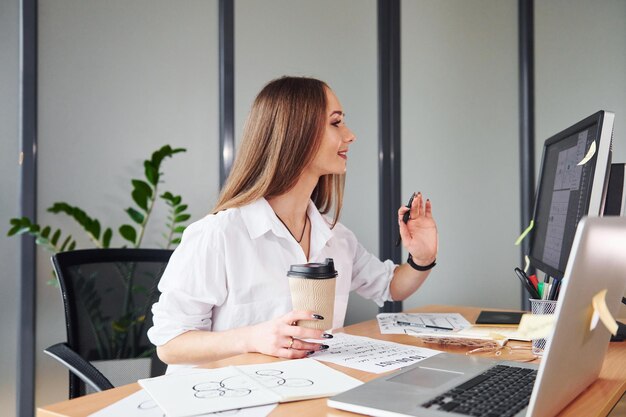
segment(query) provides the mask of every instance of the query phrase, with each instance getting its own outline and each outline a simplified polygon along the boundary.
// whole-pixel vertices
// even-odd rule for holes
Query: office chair
[[[156,356],[156,351],[147,338],[146,332],[152,325],[151,307],[158,297],[157,285],[171,255],[172,250],[150,249],[90,249],[57,253],[52,258],[53,267],[59,282],[66,317],[67,343],[57,343],[43,351],[69,368],[69,398],[75,398],[91,391],[101,391],[139,379],[163,374],[166,367]],[[107,369],[115,365],[114,360],[121,364],[122,372],[131,374],[124,376]]]

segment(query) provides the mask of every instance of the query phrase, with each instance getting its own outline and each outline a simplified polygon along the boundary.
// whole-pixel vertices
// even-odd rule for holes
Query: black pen
[[[410,211],[414,198],[417,194],[413,193],[410,198],[406,206],[410,210],[403,214],[403,216],[402,221],[406,224],[410,218]],[[400,245],[401,241],[401,235],[399,235],[395,246],[397,247]]]
[[[396,321],[397,324],[405,326],[410,326],[424,328],[438,329],[445,330],[454,330],[454,328],[443,327],[439,326],[423,324],[421,323],[417,323],[401,321]]]
[[[524,272],[524,271],[519,268],[515,267],[514,271],[516,275],[529,293],[533,299],[541,299],[541,297],[528,277]]]

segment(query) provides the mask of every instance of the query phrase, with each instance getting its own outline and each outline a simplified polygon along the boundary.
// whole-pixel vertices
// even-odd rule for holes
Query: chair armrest
[[[97,369],[90,363],[84,359],[74,351],[65,343],[59,343],[44,349],[44,352],[64,365],[74,374],[79,377],[82,381],[91,386],[95,391],[101,391],[113,388],[113,384]]]

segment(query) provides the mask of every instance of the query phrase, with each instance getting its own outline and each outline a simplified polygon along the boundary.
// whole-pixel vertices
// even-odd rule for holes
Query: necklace
[[[293,234],[290,229],[280,217],[275,213],[276,216],[279,220],[285,227],[297,243],[301,243],[302,239],[303,239],[307,224],[308,220],[308,215],[306,215],[305,220],[304,226],[299,240]]]

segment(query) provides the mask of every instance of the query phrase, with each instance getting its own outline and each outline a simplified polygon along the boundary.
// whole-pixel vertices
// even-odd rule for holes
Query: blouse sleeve
[[[398,266],[389,259],[383,262],[377,257],[368,252],[358,241],[353,233],[344,226],[344,230],[346,231],[354,249],[351,290],[356,292],[363,297],[374,301],[378,306],[382,307],[385,301],[392,301],[389,287],[396,267]]]
[[[158,286],[161,293],[159,300],[152,306],[153,325],[148,331],[148,336],[153,345],[160,346],[181,334],[191,330],[212,330],[212,308],[224,302],[227,292],[223,250],[218,234],[211,227],[211,215],[187,227],[183,234],[181,242],[172,255]]]

